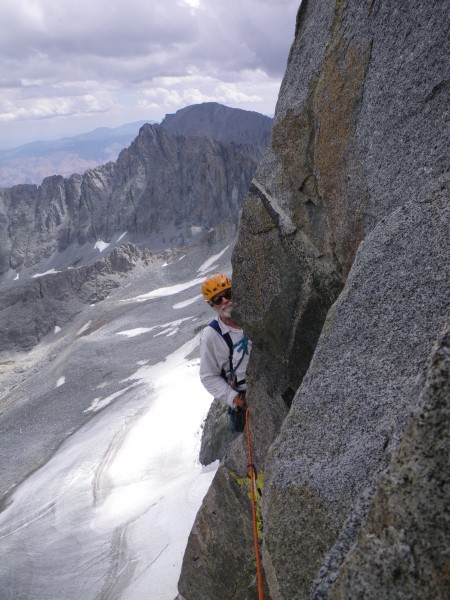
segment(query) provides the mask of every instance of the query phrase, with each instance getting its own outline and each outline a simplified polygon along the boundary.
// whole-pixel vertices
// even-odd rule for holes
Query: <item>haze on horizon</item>
[[[100,0],[95,3],[85,0],[75,3],[65,0],[55,3],[50,0],[5,0],[0,5],[0,148],[12,147],[36,140],[56,139],[79,134],[102,126],[113,127],[140,120],[159,121],[167,114],[191,104],[212,101],[273,116],[281,81],[294,35],[296,14],[301,0],[229,0],[226,4],[219,0],[166,0],[163,4],[152,0]]]

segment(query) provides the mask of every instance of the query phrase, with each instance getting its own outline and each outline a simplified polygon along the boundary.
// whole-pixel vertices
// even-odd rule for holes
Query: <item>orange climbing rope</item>
[[[257,521],[255,497],[255,489],[256,485],[255,476],[256,470],[252,461],[252,457],[249,422],[249,410],[247,407],[246,416],[247,442],[248,446],[248,454],[249,462],[248,466],[249,472],[248,476],[251,481],[251,491],[252,511],[254,538],[254,542],[256,562],[258,595],[258,600],[264,600],[263,580],[258,541]]]

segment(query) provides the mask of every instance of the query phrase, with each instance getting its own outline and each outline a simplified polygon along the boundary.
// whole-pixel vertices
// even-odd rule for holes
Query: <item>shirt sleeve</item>
[[[222,365],[228,360],[229,350],[224,340],[210,327],[210,332],[207,328],[203,331],[200,342],[200,378],[203,385],[206,389],[213,397],[218,399],[224,404],[233,407],[233,401],[238,393],[222,378],[221,373]]]

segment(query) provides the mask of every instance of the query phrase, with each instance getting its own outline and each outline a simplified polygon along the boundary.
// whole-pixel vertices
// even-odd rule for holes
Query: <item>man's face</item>
[[[229,289],[216,295],[212,300],[212,306],[219,316],[230,318],[231,317],[232,305],[231,290]]]

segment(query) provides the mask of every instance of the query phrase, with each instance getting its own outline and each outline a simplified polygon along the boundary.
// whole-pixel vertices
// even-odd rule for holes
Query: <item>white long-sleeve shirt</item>
[[[202,383],[209,393],[226,405],[233,407],[233,401],[238,392],[230,386],[221,376],[222,368],[229,371],[229,348],[226,342],[218,332],[208,325],[203,331],[200,341],[200,378]],[[218,317],[219,326],[223,334],[229,333],[234,345],[244,338],[244,334],[242,329],[236,329],[228,326]],[[246,370],[249,358],[249,354],[246,353],[236,372],[237,382],[245,379]],[[235,368],[242,357],[242,350],[233,349],[233,367]],[[246,389],[245,383],[238,387],[238,391]],[[248,351],[250,354],[251,348],[251,342],[248,340]]]

